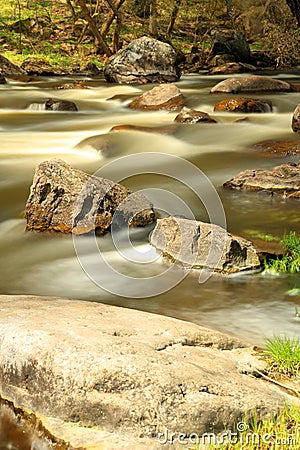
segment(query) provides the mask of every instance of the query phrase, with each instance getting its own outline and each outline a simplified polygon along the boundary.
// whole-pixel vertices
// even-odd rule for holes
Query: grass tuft
[[[284,251],[282,257],[277,257],[276,259],[264,260],[264,266],[266,270],[274,272],[291,273],[300,273],[300,237],[298,237],[294,231],[284,235],[281,241]]]
[[[291,338],[279,336],[274,336],[274,338],[266,340],[266,348],[263,353],[266,357],[271,369],[276,371],[277,373],[292,376],[298,375],[300,372],[300,337]]]

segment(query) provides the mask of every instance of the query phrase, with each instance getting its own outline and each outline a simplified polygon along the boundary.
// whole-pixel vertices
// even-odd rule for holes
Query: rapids
[[[296,161],[295,157],[265,157],[254,151],[243,151],[247,147],[265,139],[297,139],[291,128],[292,113],[299,102],[299,93],[275,94],[259,94],[254,97],[271,99],[276,107],[272,113],[248,115],[247,120],[236,123],[237,119],[244,119],[248,114],[213,113],[213,106],[225,95],[209,94],[210,88],[225,77],[194,74],[183,76],[177,84],[187,100],[187,106],[207,112],[217,119],[218,124],[182,124],[170,135],[135,130],[109,132],[113,126],[127,124],[153,127],[172,124],[177,113],[164,111],[150,112],[138,112],[127,108],[129,100],[153,86],[132,86],[107,84],[102,78],[81,78],[76,80],[85,82],[89,89],[56,90],[55,86],[61,83],[75,81],[69,78],[42,78],[30,83],[12,81],[6,85],[0,85],[0,126],[1,134],[0,157],[0,262],[1,266],[0,289],[1,294],[25,294],[50,295],[103,302],[171,316],[237,335],[257,344],[262,344],[265,338],[276,334],[299,335],[300,320],[296,311],[300,306],[300,297],[289,295],[290,290],[300,286],[299,275],[273,276],[257,273],[224,277],[212,276],[204,283],[199,283],[197,274],[168,271],[167,277],[173,287],[169,290],[159,277],[165,269],[158,256],[148,245],[149,229],[130,231],[131,243],[127,236],[117,236],[119,250],[115,251],[115,243],[110,234],[97,238],[93,246],[88,236],[79,241],[80,253],[78,260],[71,235],[25,232],[24,210],[36,163],[57,156],[77,168],[93,173],[99,171],[135,190],[148,190],[160,214],[190,214],[203,221],[215,215],[214,204],[201,188],[202,178],[197,179],[193,172],[181,173],[179,161],[178,177],[171,177],[169,160],[160,159],[161,153],[178,157],[191,163],[210,180],[221,200],[225,213],[228,231],[250,239],[256,233],[267,233],[279,238],[287,231],[300,231],[299,201],[272,197],[264,194],[235,192],[224,190],[222,184],[241,170],[249,168],[270,168],[283,162]],[[48,98],[69,100],[76,103],[79,112],[44,112],[38,105]],[[100,134],[109,141],[109,148],[102,153],[89,145],[78,145],[83,139]],[[101,256],[125,276],[111,278],[111,272],[104,270],[103,261],[98,259],[99,247]],[[201,202],[189,186],[198,184],[206,201]],[[299,76],[281,75],[277,77],[299,83]],[[130,280],[137,278],[147,279],[145,284]],[[166,199],[162,200],[161,192],[167,192]]]

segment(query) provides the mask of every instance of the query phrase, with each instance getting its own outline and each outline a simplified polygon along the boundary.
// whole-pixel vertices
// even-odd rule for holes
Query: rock
[[[176,122],[193,124],[202,122],[211,123],[217,123],[217,121],[208,114],[204,112],[190,109],[186,107],[183,107],[179,114],[175,117],[174,121]]]
[[[224,111],[250,113],[266,113],[272,111],[272,101],[268,100],[264,100],[242,97],[236,97],[224,99],[217,103],[214,108],[214,111]]]
[[[208,73],[210,75],[226,74],[241,73],[248,72],[252,72],[256,70],[256,67],[250,64],[243,63],[239,62],[229,62],[210,69]]]
[[[154,133],[166,135],[171,135],[175,132],[177,127],[173,125],[157,126],[152,127],[148,126],[130,125],[129,123],[128,125],[124,124],[125,125],[117,125],[112,127],[110,131],[139,131],[149,133]]]
[[[240,78],[229,78],[222,81],[212,88],[210,92],[213,93],[236,93],[259,92],[289,92],[293,90],[292,86],[288,83],[284,81],[263,76],[253,75],[248,77]]]
[[[275,194],[290,198],[300,198],[300,161],[298,164],[294,163],[284,164],[277,166],[270,170],[246,170],[241,172],[223,185],[226,188],[241,190],[260,191],[265,191],[273,195]]]
[[[110,57],[104,69],[104,74],[107,81],[120,83],[133,84],[160,83],[173,82],[179,81],[180,76],[180,70],[177,63],[177,54],[173,47],[168,44],[149,37],[144,36],[131,42],[125,49],[120,50],[117,54]]]
[[[80,89],[87,89],[88,87],[82,82],[78,82],[74,83],[66,83],[60,84],[54,87],[55,89],[60,90]]]
[[[241,33],[235,30],[234,31],[230,29],[231,30],[218,30],[215,34],[214,39],[214,43],[212,49],[212,55],[224,54],[228,54],[233,55],[236,61],[246,62],[246,63],[251,61],[249,44]]]
[[[267,140],[254,144],[246,150],[254,150],[258,152],[265,156],[278,156],[278,157],[300,155],[300,140],[284,139],[286,140]]]
[[[14,64],[6,58],[4,56],[0,55],[0,71],[2,75],[2,76],[6,77],[5,76],[9,77],[15,75],[24,75],[27,73],[26,72],[16,65]]]
[[[61,160],[57,159],[42,162],[37,166],[26,207],[27,230],[50,231],[59,231],[65,233],[83,234],[95,230],[103,232],[112,224],[113,215],[115,224],[121,226],[127,223],[131,226],[147,226],[156,219],[150,203],[142,194],[137,193],[133,194],[128,189],[112,181],[93,176],[73,168]]]
[[[133,109],[146,110],[167,110],[171,111],[180,109],[184,105],[185,101],[184,97],[179,89],[173,84],[162,84],[141,95],[132,101],[128,106]]]
[[[74,448],[125,448],[138,450],[142,448],[154,450],[161,448],[166,428],[169,434],[216,433],[233,428],[234,423],[254,415],[258,421],[274,413],[287,402],[298,404],[297,400],[270,383],[247,375],[249,366],[256,367],[255,352],[237,339],[194,324],[153,314],[93,302],[33,296],[0,296],[0,375],[1,397],[10,399],[21,408],[36,411],[46,425],[50,417],[57,419],[52,427],[58,438],[66,435],[65,429],[69,429],[70,445]],[[131,446],[120,445],[120,436],[128,437]],[[85,428],[87,432],[78,440],[78,430]],[[176,442],[170,448],[178,448]],[[89,440],[92,432],[94,441]],[[249,361],[249,353],[254,355]],[[147,440],[148,445],[140,445]]]
[[[260,266],[259,257],[252,243],[242,238],[232,235],[222,228],[216,225],[183,218],[171,216],[167,218],[158,220],[156,226],[151,235],[150,241],[152,245],[160,251],[166,259],[195,269],[206,268],[213,271],[227,274],[241,271],[249,269],[254,269]]]
[[[26,107],[29,108],[27,109],[42,111],[78,111],[76,104],[70,101],[66,100],[55,100],[51,98],[42,103],[32,103]]]
[[[292,130],[297,133],[300,132],[300,103],[299,103],[294,111],[292,119]]]
[[[117,149],[113,141],[106,135],[94,135],[96,136],[91,136],[84,139],[77,144],[74,148],[75,149],[95,150],[100,153],[105,157],[110,157],[117,156],[122,151],[119,149]]]
[[[0,84],[6,84],[6,80],[3,74],[3,73],[0,72]]]
[[[27,58],[21,65],[21,67],[24,71],[30,75],[48,76],[57,75],[64,75],[67,73],[65,72],[52,66],[43,59],[41,58],[30,57],[32,58]]]

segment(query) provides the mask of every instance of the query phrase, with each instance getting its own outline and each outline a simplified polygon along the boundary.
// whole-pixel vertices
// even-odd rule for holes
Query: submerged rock
[[[232,235],[222,228],[216,225],[183,218],[171,216],[167,218],[158,220],[156,226],[151,235],[150,241],[152,245],[160,251],[166,259],[190,267],[197,269],[206,268],[218,272],[227,274],[249,269],[254,269],[260,266],[259,257],[252,243],[240,237]]]
[[[247,148],[247,150],[254,150],[261,153],[262,155],[267,156],[271,155],[272,156],[278,156],[278,157],[300,155],[300,140],[284,139],[282,140],[268,140],[262,141],[252,145],[251,147]]]
[[[209,123],[216,123],[217,121],[208,114],[205,112],[190,109],[186,107],[183,107],[179,114],[175,117],[174,121],[176,122],[183,123],[188,123],[192,124],[204,122]]]
[[[70,112],[78,111],[76,104],[70,101],[66,100],[55,100],[51,98],[50,98],[45,101],[40,103],[32,103],[27,106],[27,108],[31,110],[42,111],[72,111]]]
[[[230,98],[224,99],[217,103],[214,108],[214,111],[225,111],[236,112],[257,113],[264,113],[272,111],[272,102],[268,100],[255,99],[251,98],[241,97]]]
[[[292,86],[288,83],[284,81],[264,76],[252,75],[254,76],[250,76],[241,78],[229,78],[219,83],[211,89],[210,93],[234,93],[269,92],[289,92],[293,90]]]
[[[299,103],[294,111],[292,119],[292,130],[297,133],[300,132],[300,103]]]
[[[132,101],[128,106],[133,109],[144,110],[168,110],[170,111],[177,110],[183,107],[185,103],[184,97],[179,89],[173,84],[162,84],[141,95]]]
[[[176,52],[172,46],[166,43],[157,40],[153,38],[144,36],[131,42],[125,49],[120,50],[117,54],[110,57],[104,69],[104,74],[107,81],[120,83],[133,84],[159,83],[174,82],[178,81],[180,77],[180,70],[177,63],[177,56]]]
[[[70,166],[61,160],[50,160],[40,163],[36,169],[28,200],[26,204],[26,210],[27,230],[50,231],[58,231],[66,233],[83,234],[95,230],[103,233],[111,224],[114,216],[115,223],[119,226],[126,224],[130,226],[147,226],[156,219],[150,203],[142,194],[133,193],[121,185],[112,181],[87,174]]]
[[[247,374],[255,374],[255,367],[262,369],[256,357],[252,357],[253,349],[246,348],[247,344],[227,335],[190,323],[158,315],[93,302],[34,296],[0,296],[0,395],[11,399],[21,407],[37,412],[47,424],[49,416],[56,419],[55,433],[60,437],[68,435],[72,448],[106,448],[147,449],[156,450],[162,447],[165,429],[170,433],[199,434],[229,430],[243,417],[255,416],[258,421],[274,413],[288,401],[296,403],[297,399],[291,397],[275,386]],[[81,427],[86,427],[87,432],[78,439],[77,430]],[[126,436],[125,443],[120,442],[120,435]],[[119,440],[115,439],[118,431]]]
[[[290,198],[300,198],[300,160],[298,164],[294,163],[284,164],[275,167],[269,170],[246,170],[241,172],[223,185],[226,188],[239,190],[262,191],[268,192],[272,195],[279,195]]]

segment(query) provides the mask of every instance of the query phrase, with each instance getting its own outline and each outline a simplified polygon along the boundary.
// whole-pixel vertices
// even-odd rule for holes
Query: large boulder
[[[272,102],[269,100],[256,99],[243,97],[236,97],[224,99],[218,102],[214,107],[214,111],[226,111],[233,112],[254,113],[266,113],[272,111]]]
[[[233,77],[222,81],[213,87],[210,92],[213,93],[231,93],[266,92],[289,92],[293,90],[292,86],[288,83],[284,81],[264,76],[253,75],[248,77],[238,78]]]
[[[299,103],[294,111],[292,119],[292,130],[295,132],[300,132],[300,103]]]
[[[191,220],[180,217],[170,216],[170,217],[158,220],[156,226],[151,235],[150,241],[152,245],[160,251],[167,260],[174,262],[185,267],[191,267],[194,269],[200,269],[204,268],[218,272],[228,274],[245,270],[258,268],[260,264],[258,253],[252,243],[240,237],[232,235],[219,226],[212,224],[199,221]]]
[[[110,57],[104,69],[104,73],[105,77],[108,82],[113,82],[131,84],[138,84],[172,82],[178,81],[180,77],[180,70],[177,63],[177,54],[173,47],[166,43],[164,43],[153,38],[144,36],[131,42],[125,49],[120,50],[117,54]]]
[[[173,84],[162,84],[157,86],[134,99],[128,106],[133,109],[146,110],[167,110],[171,111],[180,109],[184,106],[185,102],[184,96],[178,88]]]
[[[61,160],[49,160],[41,163],[37,166],[26,207],[27,230],[50,231],[58,231],[66,233],[83,234],[96,230],[101,233],[108,229],[112,222],[114,215],[114,222],[118,227],[127,224],[131,226],[146,226],[156,219],[150,203],[142,194],[136,193],[132,194],[128,189],[119,184],[109,180],[90,175],[72,167]]]
[[[52,421],[52,433],[69,441],[72,448],[147,449],[156,450],[161,448],[167,434],[175,433],[173,442],[162,448],[179,449],[178,441],[179,433],[192,434],[216,433],[233,428],[235,423],[255,415],[257,421],[274,413],[287,402],[298,401],[273,385],[255,377],[257,369],[263,370],[253,348],[237,339],[194,324],[153,314],[92,302],[32,296],[0,296],[0,397],[12,399],[18,407],[35,411],[46,425]],[[186,437],[185,444],[193,443]]]
[[[277,166],[270,170],[246,170],[241,172],[223,185],[226,188],[239,190],[260,191],[265,191],[272,195],[276,194],[279,195],[290,198],[300,198],[300,160],[298,164],[294,163],[284,164]]]

